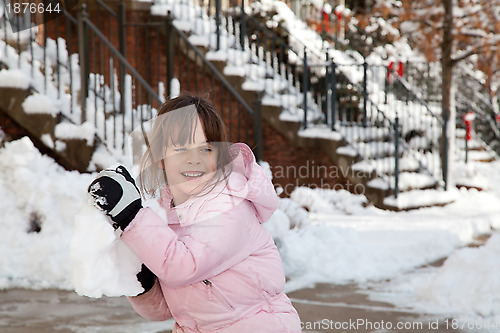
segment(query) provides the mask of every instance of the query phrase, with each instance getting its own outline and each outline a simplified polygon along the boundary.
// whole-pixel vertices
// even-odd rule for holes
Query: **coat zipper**
[[[228,307],[232,310],[234,310],[234,308],[230,302],[227,299],[213,284],[210,280],[203,280],[203,283],[210,288],[210,290],[224,305]]]

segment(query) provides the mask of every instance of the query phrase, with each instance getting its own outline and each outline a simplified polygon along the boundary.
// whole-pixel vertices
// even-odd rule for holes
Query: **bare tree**
[[[460,87],[454,88],[454,72],[459,62],[465,61],[478,71],[484,73],[483,88],[489,97],[493,112],[498,113],[500,82],[500,33],[500,0],[407,0],[403,1],[389,0],[378,0],[369,16],[360,16],[359,21],[366,26],[378,25],[376,17],[383,18],[385,23],[389,24],[397,29],[389,39],[406,39],[413,48],[420,50],[429,62],[439,61],[441,65],[441,103],[443,119],[449,119],[450,123],[446,133],[449,140],[454,135],[455,119],[455,91],[460,94]],[[445,178],[448,173],[445,169]]]

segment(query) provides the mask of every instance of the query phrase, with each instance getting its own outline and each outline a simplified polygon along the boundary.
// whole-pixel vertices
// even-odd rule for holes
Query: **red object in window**
[[[496,119],[497,123],[499,123],[500,125],[500,114],[498,115],[496,115]]]

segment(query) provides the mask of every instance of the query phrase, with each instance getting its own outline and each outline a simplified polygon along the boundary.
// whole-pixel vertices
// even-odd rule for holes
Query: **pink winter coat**
[[[232,170],[227,182],[222,182],[215,188],[202,196],[192,197],[182,204],[171,208],[172,197],[166,187],[159,201],[165,212],[168,225],[150,208],[142,209],[120,237],[158,278],[156,284],[149,292],[129,299],[135,310],[142,316],[151,320],[165,320],[173,316],[176,322],[173,333],[212,332],[256,333],[301,332],[299,316],[283,291],[285,281],[281,258],[270,234],[261,224],[269,219],[278,206],[278,198],[272,184],[261,167],[256,162],[253,154],[248,146],[240,143],[231,146],[230,152],[233,157]]]

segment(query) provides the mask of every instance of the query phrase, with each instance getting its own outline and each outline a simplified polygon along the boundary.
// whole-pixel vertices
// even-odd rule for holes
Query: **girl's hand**
[[[142,207],[140,192],[136,186],[134,180],[124,166],[118,166],[116,170],[108,169],[101,171],[88,188],[88,192],[93,200],[95,205],[112,218],[114,229],[119,227],[123,231],[134,218],[138,212]]]
[[[138,295],[137,296],[144,294],[150,290],[153,286],[156,280],[156,278],[155,274],[150,271],[144,264],[142,264],[141,269],[141,271],[136,275],[138,280],[141,284],[141,285],[144,289],[144,291]]]

